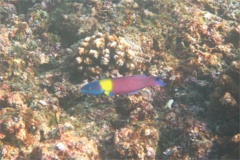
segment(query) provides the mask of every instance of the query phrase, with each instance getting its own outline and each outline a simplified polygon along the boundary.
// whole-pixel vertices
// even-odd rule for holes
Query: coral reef
[[[237,135],[239,132],[239,112],[240,108],[239,99],[240,101],[239,92],[239,72],[238,67],[235,66],[238,61],[232,61],[230,66],[215,82],[216,87],[213,92],[211,98],[210,104],[209,115],[211,116],[211,120],[219,122],[213,129],[219,137],[217,141],[217,145],[219,146],[221,153],[221,158],[226,159],[233,159],[236,157],[233,155],[239,155],[238,151],[236,151],[240,149],[232,139],[236,139]]]
[[[10,43],[9,40],[8,35],[7,28],[5,28],[2,24],[0,32],[2,33],[0,36],[0,54],[6,54],[8,50],[9,44]]]
[[[71,137],[73,136],[68,134],[60,137],[63,138],[59,141],[56,141],[55,144],[49,143],[47,142],[43,145],[36,146],[31,154],[30,158],[32,159],[36,159],[40,157],[42,158],[40,159],[66,159],[64,158],[71,159],[84,159],[88,160],[93,159],[100,159],[99,156],[97,146],[94,141],[90,140],[90,141],[85,137],[77,137],[74,139]],[[53,151],[52,147],[53,148],[55,149]]]
[[[129,128],[121,128],[121,130],[115,132],[115,134],[114,141],[116,150],[123,156],[126,157],[131,157],[139,159],[154,159],[154,158],[156,154],[156,150],[158,142],[158,134],[159,134],[156,128],[149,126],[147,126],[143,125],[133,129]]]
[[[240,14],[238,1],[186,0],[179,1],[171,0],[74,0],[20,0],[0,2],[0,147],[0,159],[175,159],[239,159],[239,108],[240,40]],[[80,88],[88,81],[106,78],[138,74],[149,74],[158,76],[168,84],[164,87],[148,87],[133,95],[97,96],[90,96],[80,93]]]
[[[87,78],[91,77],[104,75],[108,76],[112,75],[114,71],[118,71],[122,73],[129,71],[138,70],[142,70],[146,64],[149,61],[146,56],[142,55],[144,54],[134,48],[142,48],[128,41],[128,40],[123,37],[113,34],[105,33],[98,33],[90,37],[86,37],[84,40],[80,41],[78,46],[74,45],[73,51],[77,46],[77,50],[74,67],[77,68],[78,72],[83,73],[83,76]]]
[[[64,120],[62,112],[57,103],[52,98],[49,102],[45,100],[39,100],[28,106],[25,102],[27,96],[19,93],[12,93],[9,86],[5,85],[1,87],[0,93],[1,107],[6,106],[0,110],[0,121],[1,157],[7,159],[13,159],[23,157],[31,157],[31,159],[42,158],[40,159],[51,158],[58,158],[65,159],[63,158],[78,159],[99,159],[99,156],[97,146],[97,142],[93,140],[88,140],[88,138],[83,136],[75,136],[74,127],[69,121]],[[12,152],[14,150],[14,155]]]

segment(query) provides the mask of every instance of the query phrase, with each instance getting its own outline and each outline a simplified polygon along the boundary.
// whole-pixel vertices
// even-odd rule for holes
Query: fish
[[[136,93],[142,89],[146,87],[153,86],[165,86],[166,84],[160,78],[155,76],[141,75],[132,75],[134,76],[116,77],[118,78],[105,79],[97,80],[89,83],[85,85],[81,88],[81,92],[85,94],[92,95],[96,95],[105,94],[109,96],[117,95],[132,94]]]

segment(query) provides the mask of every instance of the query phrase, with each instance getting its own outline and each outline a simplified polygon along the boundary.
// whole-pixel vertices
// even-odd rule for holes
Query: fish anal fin
[[[108,91],[105,91],[104,93],[109,96],[113,96],[113,93]]]
[[[141,90],[137,90],[139,91],[136,91],[128,93],[128,95],[132,95],[137,93]]]

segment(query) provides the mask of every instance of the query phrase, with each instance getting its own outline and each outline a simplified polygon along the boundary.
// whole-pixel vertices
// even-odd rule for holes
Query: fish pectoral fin
[[[108,91],[105,91],[104,93],[109,96],[113,96],[113,93]]]

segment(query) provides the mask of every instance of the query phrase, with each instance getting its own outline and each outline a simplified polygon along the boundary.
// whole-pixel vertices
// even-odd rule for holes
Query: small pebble
[[[167,156],[171,156],[173,154],[173,150],[170,148],[169,148],[164,152],[162,153]]]
[[[57,149],[61,151],[63,151],[67,150],[67,149],[63,143],[59,142],[56,146]]]
[[[65,122],[64,127],[69,130],[73,130],[74,128],[74,126],[70,123],[66,123]]]
[[[39,103],[44,106],[48,105],[47,104],[46,101],[42,100],[39,100]]]
[[[173,105],[174,101],[173,99],[170,99],[167,103],[164,108],[168,108],[171,109],[172,107],[172,103]]]

